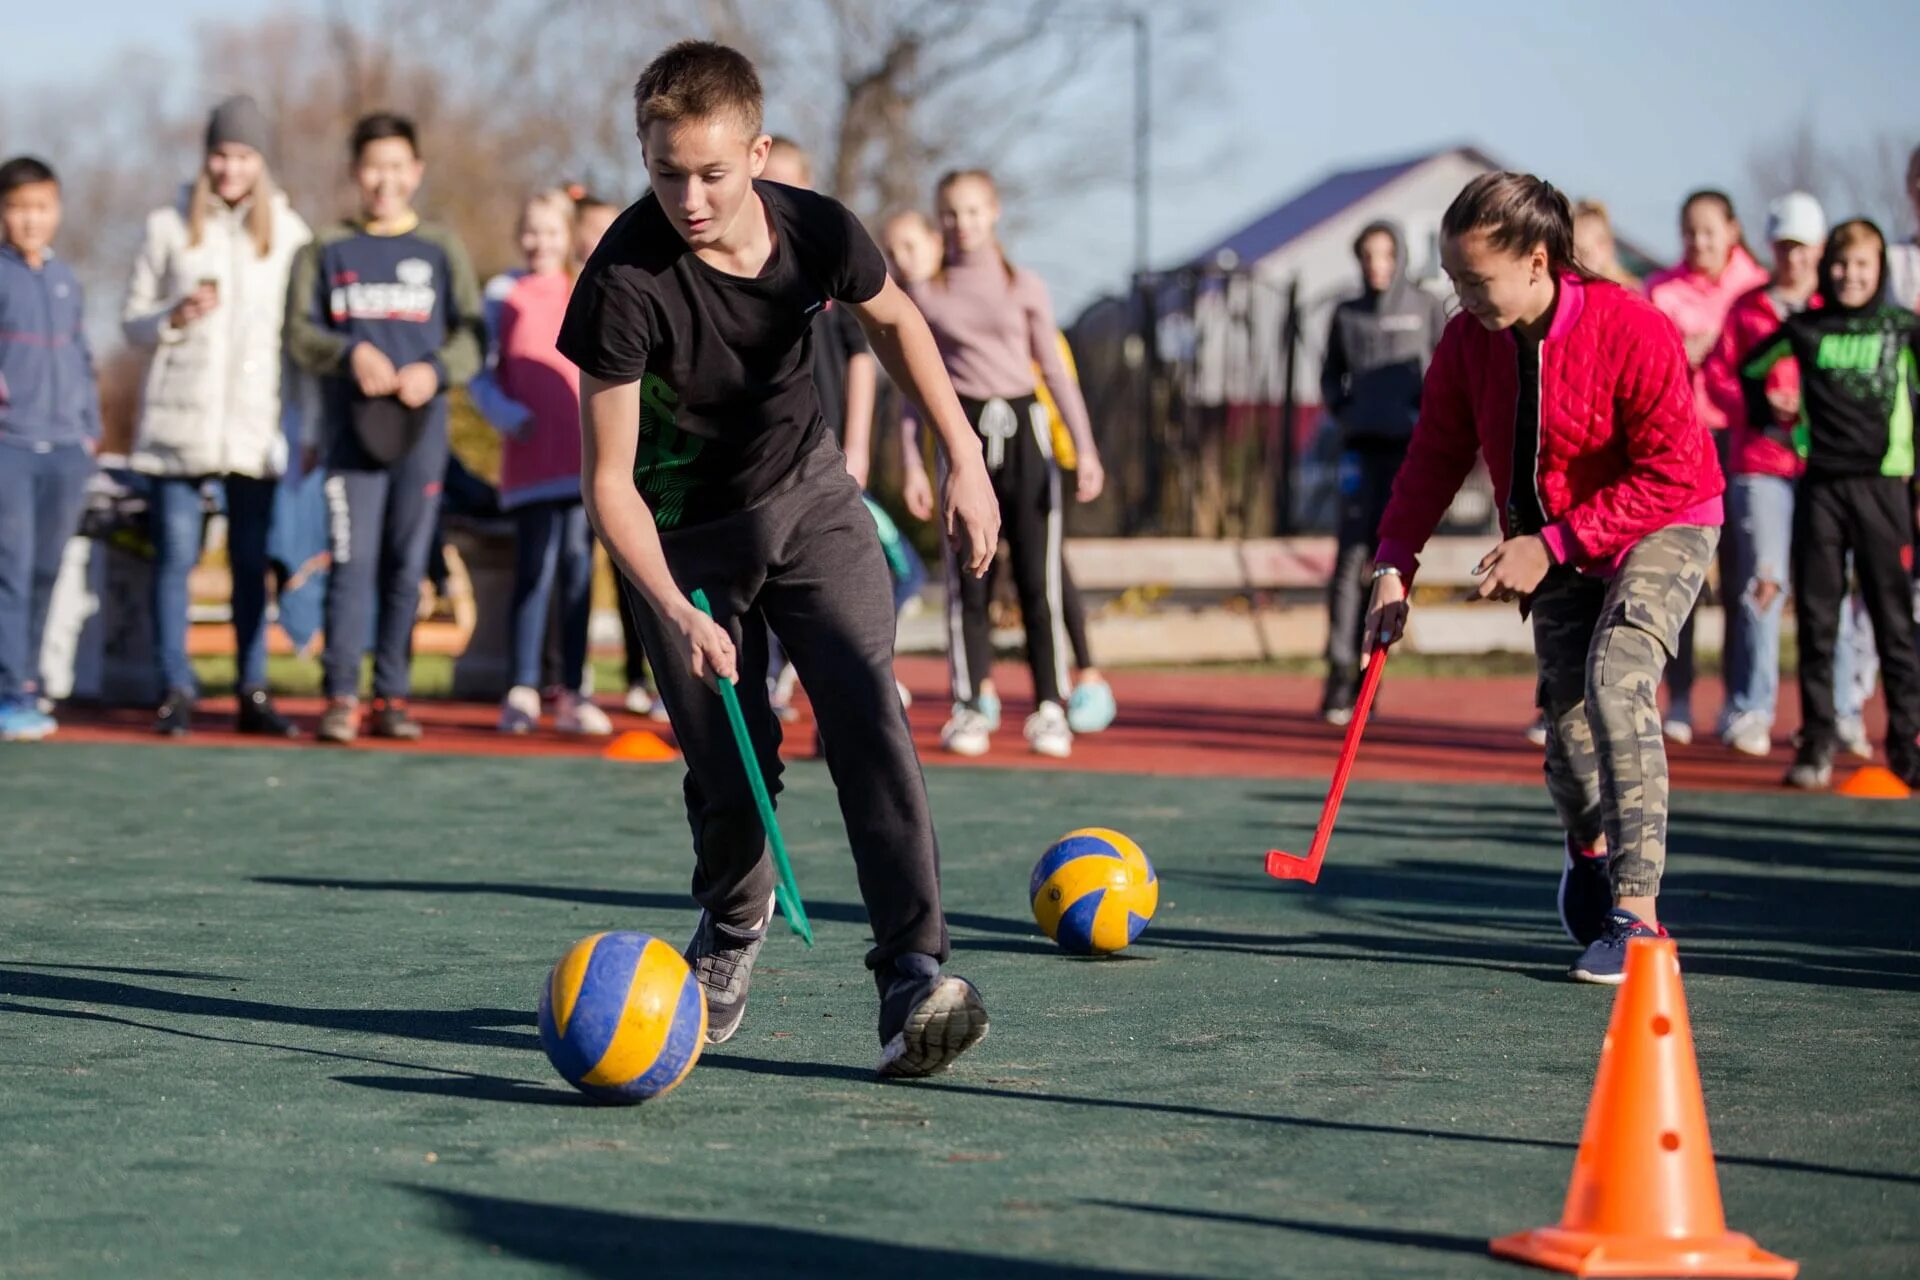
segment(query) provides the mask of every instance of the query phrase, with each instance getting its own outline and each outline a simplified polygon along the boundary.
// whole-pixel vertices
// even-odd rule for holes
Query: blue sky
[[[1240,0],[1223,32],[1220,64],[1209,97],[1184,99],[1163,89],[1156,127],[1155,255],[1161,263],[1178,258],[1258,215],[1321,174],[1456,142],[1474,142],[1507,164],[1541,173],[1571,193],[1606,198],[1623,232],[1659,254],[1676,253],[1675,205],[1689,188],[1716,184],[1748,197],[1748,153],[1807,116],[1827,142],[1851,152],[1888,131],[1920,144],[1920,1],[1853,0],[1841,7],[1777,0],[1703,0],[1675,5],[1629,0],[1596,3],[1376,0]],[[12,6],[0,52],[0,83],[16,94],[57,77],[84,76],[130,44],[165,53],[185,51],[193,23],[271,12],[271,0],[38,0]],[[1132,214],[1127,200],[1106,191],[1019,230],[1012,251],[1051,278],[1063,311],[1120,282],[1130,257]],[[1116,57],[1105,111],[1114,119],[1113,158],[1124,165],[1131,112],[1126,62]]]

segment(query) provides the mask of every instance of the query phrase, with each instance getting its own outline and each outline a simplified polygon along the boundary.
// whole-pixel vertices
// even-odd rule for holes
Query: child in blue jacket
[[[37,740],[55,731],[57,722],[39,709],[39,653],[51,594],[66,544],[78,527],[100,425],[97,385],[83,325],[84,299],[78,278],[51,250],[61,219],[61,189],[52,168],[40,160],[22,156],[0,164],[0,740]]]

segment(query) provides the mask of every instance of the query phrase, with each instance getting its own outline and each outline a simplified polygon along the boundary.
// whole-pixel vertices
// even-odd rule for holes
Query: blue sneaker
[[[1070,696],[1067,709],[1069,726],[1075,734],[1098,733],[1111,726],[1117,716],[1117,706],[1111,686],[1104,680],[1084,681],[1074,688]]]
[[[0,741],[37,741],[54,733],[58,726],[54,719],[40,710],[31,696],[19,696],[0,704]]]
[[[1558,911],[1563,928],[1571,940],[1584,947],[1593,943],[1603,935],[1614,900],[1608,867],[1610,859],[1604,851],[1596,853],[1578,848],[1569,836],[1565,843],[1565,860],[1557,894]]]
[[[975,709],[985,717],[988,732],[997,732],[1001,726],[1002,710],[1001,702],[996,693],[982,693],[977,697]]]
[[[1569,975],[1574,981],[1593,984],[1618,986],[1624,982],[1626,959],[1629,941],[1635,937],[1660,938],[1669,936],[1664,928],[1649,926],[1633,913],[1616,908],[1608,913],[1602,935],[1590,944],[1569,970]]]

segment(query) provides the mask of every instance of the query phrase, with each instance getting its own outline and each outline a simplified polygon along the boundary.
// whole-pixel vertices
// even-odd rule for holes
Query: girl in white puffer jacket
[[[283,421],[281,331],[292,259],[312,233],[271,180],[264,158],[266,122],[251,98],[234,97],[216,107],[208,124],[204,167],[178,202],[153,211],[131,278],[121,323],[130,345],[151,352],[131,467],[152,478],[151,514],[156,553],[153,587],[153,629],[161,703],[155,730],[172,736],[187,733],[197,690],[187,652],[189,574],[201,555],[205,491],[213,481],[224,486],[240,691],[240,731],[290,737],[294,727],[276,712],[266,689],[267,542],[277,478],[286,469],[288,432]],[[290,382],[284,410],[294,408]]]

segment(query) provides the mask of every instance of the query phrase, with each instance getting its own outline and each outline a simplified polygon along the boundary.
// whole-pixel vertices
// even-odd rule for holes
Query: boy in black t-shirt
[[[833,300],[857,315],[883,365],[926,408],[952,459],[945,523],[971,573],[984,573],[998,537],[998,517],[980,449],[947,380],[931,335],[857,220],[833,199],[756,180],[767,159],[759,78],[745,56],[715,43],[681,42],[652,62],[635,85],[637,125],[653,189],[610,228],[578,282],[558,346],[582,370],[583,492],[596,527],[621,571],[688,770],[685,789],[697,860],[692,890],[703,911],[687,953],[709,1001],[709,1041],[723,1042],[740,1026],[752,966],[770,920],[773,879],[762,828],[713,681],[735,681],[763,772],[778,789],[780,731],[765,694],[767,626],[778,634],[813,696],[876,943],[866,958],[880,992],[881,1075],[923,1076],[943,1069],[986,1033],[986,1014],[971,983],[939,972],[949,946],[938,890],[938,858],[922,775],[892,679],[894,624],[887,568],[870,518],[822,415],[812,375],[812,315]],[[708,620],[688,599],[704,588],[717,616]]]

